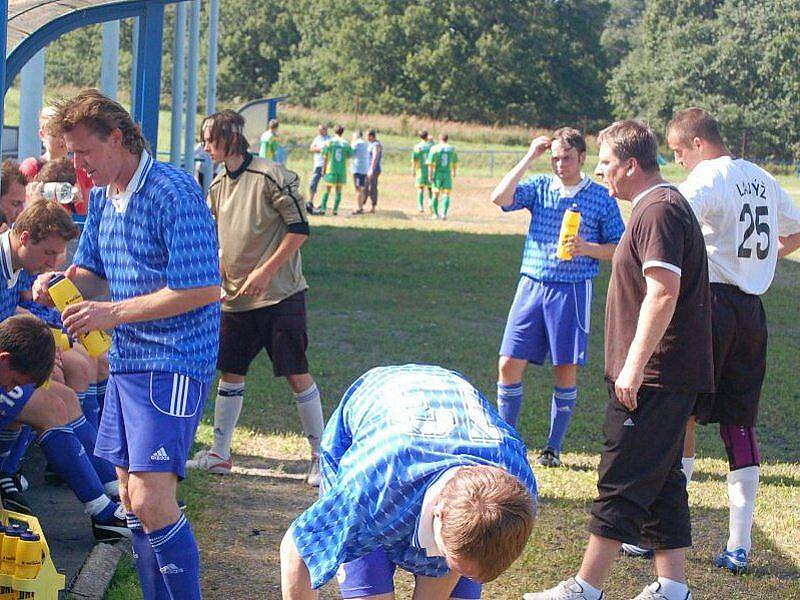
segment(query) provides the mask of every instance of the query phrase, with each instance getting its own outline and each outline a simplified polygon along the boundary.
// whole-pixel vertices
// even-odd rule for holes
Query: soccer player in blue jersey
[[[19,432],[18,424],[27,425],[38,432],[39,444],[54,472],[66,481],[91,516],[95,537],[99,540],[113,540],[129,534],[125,525],[124,512],[109,496],[120,492],[114,468],[101,458],[87,456],[95,447],[97,431],[83,416],[76,394],[64,385],[53,382],[49,389],[36,389],[44,380],[40,377],[32,381],[21,379],[0,394],[0,428],[15,425],[15,431]],[[67,212],[54,203],[41,200],[33,203],[19,214],[12,229],[0,235],[0,322],[12,318],[19,305],[19,293],[16,284],[23,269],[33,272],[52,270],[63,261],[66,243],[77,235],[77,230]],[[10,453],[15,441],[8,436],[0,445],[0,454]]]
[[[220,277],[215,226],[196,183],[188,173],[153,159],[139,128],[124,108],[95,90],[86,90],[59,104],[53,122],[75,158],[76,166],[85,168],[94,183],[86,225],[73,264],[66,273],[87,298],[97,297],[108,288],[111,301],[85,301],[70,305],[62,314],[63,325],[75,336],[97,329],[113,330],[113,344],[109,353],[110,375],[95,453],[117,466],[121,497],[129,516],[137,567],[144,598],[200,599],[199,553],[192,529],[176,503],[176,492],[215,370],[220,320]],[[40,276],[34,287],[34,300],[49,299],[46,276]]]
[[[526,447],[514,430],[500,419],[483,396],[462,375],[436,366],[412,365],[372,368],[349,387],[324,431],[321,457],[322,481],[320,498],[293,522],[280,545],[283,599],[298,600],[317,598],[316,590],[336,574],[343,598],[393,598],[393,575],[397,565],[415,575],[417,597],[433,600],[481,598],[481,582],[493,581],[519,557],[531,532],[536,510],[537,486],[526,457]]]
[[[523,398],[523,374],[528,363],[542,365],[549,354],[553,366],[554,386],[551,400],[550,429],[548,440],[536,462],[542,466],[559,467],[561,449],[577,399],[577,369],[586,362],[592,297],[592,280],[599,274],[599,260],[610,260],[625,228],[617,204],[604,187],[592,181],[581,170],[586,158],[586,143],[580,132],[572,128],[560,128],[552,137],[540,136],[533,140],[526,155],[500,182],[491,195],[491,200],[505,211],[527,209],[532,215],[524,248],[519,281],[500,349],[497,401],[500,415],[513,426],[517,425]],[[567,261],[557,259],[556,251],[564,211],[574,206],[581,212],[581,224],[578,234],[569,245],[573,258]],[[553,175],[538,175],[522,180],[531,162],[550,148]]]

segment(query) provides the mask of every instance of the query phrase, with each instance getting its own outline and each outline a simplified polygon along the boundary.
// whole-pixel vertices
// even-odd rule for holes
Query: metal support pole
[[[120,21],[110,21],[103,24],[102,43],[101,72],[101,89],[105,95],[115,100],[117,99],[119,78],[119,54],[120,32]]]
[[[19,132],[19,157],[23,159],[32,156],[38,157],[41,153],[41,142],[38,135],[39,125],[39,115],[42,109],[44,89],[45,52],[42,48],[22,69],[20,75],[20,109]]]
[[[132,117],[141,124],[143,134],[150,144],[153,153],[157,152],[159,110],[161,85],[161,72],[164,5],[159,2],[150,2],[145,7],[145,14],[139,18],[136,70],[136,80],[137,84],[132,105]]]
[[[192,173],[194,169],[194,149],[196,136],[195,127],[197,108],[198,86],[199,53],[200,17],[200,0],[192,0],[189,6],[189,39],[188,62],[187,66],[188,76],[186,96],[186,124],[184,146],[184,169]]]
[[[133,106],[137,88],[138,58],[140,21],[139,17],[134,17],[132,20],[132,37],[131,60],[131,86],[130,90],[131,108]]]
[[[185,43],[186,31],[186,7],[184,3],[176,3],[175,8],[174,35],[173,44],[172,93],[171,114],[170,162],[178,167],[181,163],[181,150],[183,137],[182,122],[184,98]]]
[[[6,54],[5,49],[7,45],[8,4],[8,0],[0,0],[0,48],[4,49],[0,57],[0,82],[3,86],[3,92],[0,98],[0,149],[2,149],[3,139],[4,117],[4,103],[7,90],[6,83]]]
[[[219,18],[219,0],[210,0],[209,9],[208,44],[208,57],[206,91],[206,115],[213,114],[216,110],[217,80],[218,52]],[[203,167],[204,196],[213,177],[213,165],[209,156],[205,155]]]

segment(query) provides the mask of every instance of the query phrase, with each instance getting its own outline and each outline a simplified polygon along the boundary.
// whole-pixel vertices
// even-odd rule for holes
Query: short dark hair
[[[17,372],[32,379],[35,386],[40,386],[46,383],[52,371],[55,357],[55,342],[49,327],[41,320],[30,315],[14,315],[0,322],[0,352],[9,352],[10,356],[9,362],[12,369]]]
[[[342,125],[336,124],[333,129],[335,134],[337,135],[341,135],[344,131],[344,127]]]
[[[682,110],[675,114],[668,124],[666,130],[667,134],[676,133],[682,145],[689,147],[695,136],[716,145],[724,146],[724,142],[720,133],[718,121],[706,111],[697,107],[692,107]]]
[[[61,205],[42,199],[33,202],[20,213],[15,222],[11,233],[17,238],[24,231],[28,231],[32,244],[37,244],[51,235],[55,235],[67,241],[77,238],[80,233],[68,212]]]
[[[369,131],[368,129],[367,136],[370,137],[377,137],[377,131],[374,129],[370,129]]]
[[[447,133],[442,133],[440,136],[440,140],[446,142],[448,141],[449,137]]]
[[[423,129],[418,132],[418,135],[421,139],[426,140],[429,136],[429,134],[427,130]]]
[[[34,180],[42,183],[55,182],[67,182],[75,186],[77,179],[76,172],[73,163],[67,158],[51,159],[43,164]]]
[[[613,152],[619,159],[624,160],[635,158],[643,171],[648,172],[658,170],[658,145],[656,137],[652,130],[645,124],[636,120],[621,120],[613,123],[598,134],[598,143],[608,143],[611,147]]]
[[[201,128],[201,137],[204,130],[209,129],[209,140],[213,143],[222,145],[226,155],[238,154],[245,157],[249,151],[249,144],[246,139],[244,132],[245,119],[238,113],[229,109],[207,116],[203,121]]]
[[[122,105],[106,96],[96,89],[85,89],[72,98],[55,104],[55,115],[46,122],[45,130],[49,135],[62,136],[82,124],[105,141],[116,128],[122,132],[122,145],[132,154],[140,154],[145,150],[149,149],[149,145],[143,135],[140,127]]]
[[[24,175],[20,171],[20,164],[12,159],[7,159],[2,161],[0,180],[0,196],[6,195],[13,182],[17,182],[24,187],[27,185],[27,180]]]
[[[556,130],[553,135],[553,141],[558,141],[565,146],[569,148],[573,148],[577,150],[579,154],[586,152],[586,143],[583,136],[579,130],[571,127],[563,127]]]

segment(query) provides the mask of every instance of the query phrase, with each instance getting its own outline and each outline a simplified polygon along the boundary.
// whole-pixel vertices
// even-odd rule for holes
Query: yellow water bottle
[[[561,260],[572,260],[573,256],[566,248],[567,243],[578,234],[581,220],[581,214],[578,209],[577,204],[573,204],[570,208],[565,211],[563,217],[559,237],[556,257]]]
[[[43,551],[40,536],[32,532],[28,531],[21,534],[16,548],[15,577],[22,579],[35,579],[41,569],[43,560]]]
[[[19,539],[24,530],[18,525],[14,525],[6,528],[2,543],[2,549],[0,557],[0,572],[7,575],[14,575],[16,568],[16,550]]]
[[[15,594],[13,589],[10,585],[6,585],[6,582],[3,582],[0,586],[0,600],[15,600]],[[7,527],[0,525],[0,555],[1,557],[3,539],[5,538],[5,532]],[[6,574],[0,571],[3,575],[3,577],[8,577]]]
[[[63,351],[70,350],[70,343],[68,335],[63,332],[60,328],[50,327],[54,340],[56,347],[57,348]]]
[[[62,312],[68,306],[74,303],[83,301],[83,297],[75,285],[62,273],[53,277],[48,284],[48,289],[51,297],[57,309]],[[108,351],[111,345],[111,338],[105,331],[99,330],[95,330],[77,337],[91,357],[98,357]]]

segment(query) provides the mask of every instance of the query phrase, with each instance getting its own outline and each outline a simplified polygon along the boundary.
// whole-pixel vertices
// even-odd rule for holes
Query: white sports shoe
[[[585,595],[582,586],[572,577],[567,580],[561,582],[555,587],[545,591],[536,593],[527,593],[523,595],[524,600],[589,600],[589,596]],[[604,600],[605,596],[602,591],[599,600]]]
[[[321,476],[319,460],[319,455],[312,454],[305,481],[309,486],[315,487],[319,487],[321,480]]]
[[[666,596],[660,592],[661,584],[657,581],[646,586],[642,592],[632,600],[668,600]],[[692,596],[691,591],[688,591],[686,596],[681,600],[692,600]]]
[[[199,469],[210,473],[219,474],[230,474],[232,467],[232,461],[230,458],[226,459],[215,453],[209,450],[200,450],[186,463],[186,467],[192,469]]]

